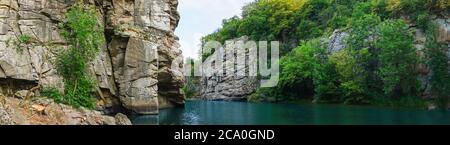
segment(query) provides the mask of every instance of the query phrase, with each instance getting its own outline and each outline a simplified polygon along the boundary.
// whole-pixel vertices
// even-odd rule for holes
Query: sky
[[[241,12],[241,8],[246,4],[251,2],[255,0],[179,0],[178,10],[181,16],[180,21],[175,33],[180,39],[181,49],[185,58],[189,57],[194,58],[198,58],[198,53],[200,49],[200,38],[205,35],[209,34],[221,27],[222,21],[223,19],[230,18],[236,15],[240,16]]]

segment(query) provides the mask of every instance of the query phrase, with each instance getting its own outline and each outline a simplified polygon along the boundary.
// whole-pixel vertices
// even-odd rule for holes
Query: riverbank
[[[28,101],[23,100],[25,99],[14,97],[7,97],[0,94],[0,125],[131,125],[131,122],[126,115],[119,113],[114,116],[105,115],[98,111],[90,110],[83,108],[75,108],[63,104],[57,103],[50,99],[39,97],[33,98]]]

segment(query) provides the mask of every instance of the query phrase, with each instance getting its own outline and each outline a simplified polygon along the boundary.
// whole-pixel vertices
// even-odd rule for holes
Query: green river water
[[[159,115],[151,116],[140,116],[132,118],[133,124],[144,125],[450,125],[450,111],[432,111],[408,109],[400,109],[366,106],[331,105],[305,104],[282,104],[260,103],[234,102],[208,101],[195,100],[186,102],[185,108],[176,108],[161,110]]]

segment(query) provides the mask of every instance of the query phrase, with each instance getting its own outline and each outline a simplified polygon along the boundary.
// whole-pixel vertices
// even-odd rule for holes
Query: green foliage
[[[189,77],[186,79],[186,83],[183,85],[182,90],[186,97],[186,98],[190,98],[194,97],[194,96],[196,93],[197,89],[191,77]]]
[[[58,74],[62,76],[64,80],[64,89],[65,95],[62,100],[62,102],[78,107],[95,108],[95,97],[91,96],[91,92],[95,86],[95,82],[90,77],[87,69],[90,61],[92,61],[97,55],[104,39],[103,36],[103,29],[99,24],[95,9],[76,5],[66,14],[67,19],[66,23],[61,24],[62,30],[62,35],[70,45],[69,48],[63,50],[57,55],[56,62],[56,67]]]
[[[389,97],[380,97],[374,98],[370,103],[378,106],[395,107],[418,108],[419,109],[426,109],[428,106],[428,102],[425,100],[418,97],[412,96],[404,96],[406,97],[401,97],[397,99],[393,99]]]
[[[330,62],[335,66],[338,76],[335,78],[338,78],[340,83],[339,86],[342,89],[343,95],[342,101],[347,104],[364,104],[368,103],[367,95],[365,94],[367,91],[366,87],[365,82],[366,77],[364,68],[361,67],[354,54],[355,52],[362,53],[360,56],[367,56],[367,48],[360,51],[356,51],[352,52],[350,49],[345,49],[341,51],[336,53],[335,53],[330,56]]]
[[[25,44],[29,44],[31,41],[30,42],[31,38],[31,37],[27,35],[20,35],[18,38],[19,42]]]
[[[437,32],[438,30],[436,24],[430,22],[427,26],[428,26],[426,30],[427,35],[426,48],[426,53],[428,60],[428,65],[431,70],[432,76],[430,80],[432,88],[432,95],[437,98],[435,102],[440,108],[447,108],[450,101],[450,76],[449,63],[448,65],[449,60],[445,52],[446,44],[442,44],[437,41]]]
[[[16,40],[12,40],[13,45],[15,50],[19,53],[22,54],[24,49],[25,45],[31,44],[31,37],[29,35],[23,34],[18,36],[17,35]],[[7,47],[9,47],[11,42],[11,39],[8,39],[6,43]]]
[[[386,0],[388,5],[387,4],[387,9],[395,14],[399,15],[402,14],[412,14],[423,11],[427,10],[436,12],[447,11],[447,13],[450,6],[450,2],[447,0]]]
[[[280,63],[281,67],[281,72],[279,82],[279,90],[289,90],[296,89],[300,87],[310,90],[314,89],[314,78],[316,74],[321,71],[317,70],[321,66],[320,62],[321,60],[320,56],[325,52],[325,48],[319,43],[321,43],[320,39],[314,39],[314,40],[302,42],[300,47],[296,48],[289,54],[281,59]],[[307,97],[311,95],[311,92],[304,91],[299,94],[291,94],[295,96],[300,96]],[[285,92],[281,91],[279,92]]]
[[[418,62],[416,49],[413,46],[413,35],[409,32],[407,24],[401,20],[387,20],[378,26],[379,32],[378,39],[376,45],[380,50],[380,75],[383,81],[384,85],[384,93],[388,96],[400,97],[405,96],[416,96],[417,85],[418,81],[417,80],[418,73],[416,71],[417,62]]]
[[[42,89],[40,93],[41,96],[50,98],[54,100],[58,103],[62,103],[63,101],[63,97],[62,95],[57,88],[53,87],[46,87]]]
[[[242,17],[234,17],[224,21],[222,28],[213,33],[202,38],[203,44],[210,40],[217,40],[221,42],[245,35],[256,41],[261,40],[280,41],[282,45],[280,64],[281,68],[279,85],[274,88],[260,88],[248,98],[252,101],[287,101],[293,99],[313,99],[317,102],[336,102],[348,104],[373,104],[391,106],[422,107],[426,105],[425,101],[419,97],[418,91],[420,87],[417,70],[419,56],[413,45],[413,36],[407,23],[417,24],[418,28],[427,29],[427,54],[429,67],[433,73],[432,84],[434,95],[439,96],[436,100],[445,106],[449,99],[450,89],[450,76],[447,63],[448,59],[445,55],[442,45],[436,42],[436,35],[431,33],[429,23],[431,16],[449,12],[449,0],[296,0],[256,0],[243,8]],[[345,48],[337,52],[329,53],[326,47],[326,42],[317,38],[328,37],[337,28],[350,34],[345,41]],[[212,54],[203,54],[204,58]]]
[[[343,96],[342,89],[343,88],[339,88],[339,77],[336,68],[336,66],[332,64],[330,60],[325,56],[326,54],[322,51],[323,52],[319,54],[320,58],[318,63],[316,64],[314,74],[313,80],[314,84],[314,101],[317,102],[341,102]]]
[[[302,98],[307,98],[312,96],[313,94],[314,85],[313,81],[314,75],[319,71],[315,69],[320,66],[318,55],[322,52],[324,52],[324,48],[320,45],[320,39],[314,39],[314,40],[302,42],[300,46],[292,50],[292,52],[281,58],[280,62],[281,72],[278,86],[274,88],[263,88],[259,89],[256,93],[249,97],[249,100],[254,101],[268,101],[272,102],[289,100],[291,97]],[[298,91],[290,91],[294,89]]]
[[[429,20],[430,22],[429,17],[430,17],[428,13],[426,12],[422,12],[424,13],[420,13],[417,18],[416,22],[419,27],[419,28],[423,29],[426,29],[428,25]]]
[[[317,65],[318,61],[315,56],[316,56],[320,44],[318,40],[313,41],[303,42],[300,47],[294,49],[291,53],[284,57],[282,57],[280,63],[282,72],[281,72],[279,84],[282,88],[283,87],[291,86],[297,83],[306,82],[313,78],[315,65]],[[303,61],[297,61],[301,59]],[[298,71],[302,69],[304,71]]]
[[[248,101],[253,102],[274,102],[289,101],[289,98],[283,94],[282,90],[281,89],[283,88],[259,88],[257,91],[249,96],[248,97]]]
[[[203,45],[207,42],[213,40],[218,41],[223,43],[224,41],[237,38],[245,35],[256,41],[261,40],[274,41],[278,41],[282,42],[281,54],[286,54],[294,48],[298,46],[299,40],[307,40],[322,36],[325,33],[329,33],[335,28],[345,27],[351,11],[348,5],[344,5],[340,4],[340,1],[322,0],[259,0],[244,6],[243,11],[242,18],[234,17],[223,21],[222,28],[211,34],[203,37],[202,40]],[[209,56],[212,53],[202,54],[204,58]],[[334,3],[337,7],[331,7]],[[325,29],[330,25],[330,29]]]
[[[182,87],[183,88],[181,88],[183,92],[186,97],[187,98],[191,98],[195,96],[197,92],[197,88],[196,86],[200,84],[195,81],[196,78],[194,77],[195,75],[195,60],[191,58],[187,58],[186,61],[186,65],[189,64],[188,66],[191,66],[190,75],[191,76],[186,76],[186,81]]]
[[[377,94],[371,94],[371,92],[377,92],[379,91],[378,87],[381,86],[379,79],[377,68],[378,66],[378,50],[374,45],[374,36],[376,35],[376,31],[375,27],[381,22],[381,18],[377,14],[371,13],[371,3],[360,3],[355,6],[349,26],[351,28],[349,31],[349,37],[345,40],[347,47],[340,52],[333,54],[331,57],[340,75],[341,87],[344,93],[344,97],[343,102],[351,104],[367,104],[371,98],[376,97]]]

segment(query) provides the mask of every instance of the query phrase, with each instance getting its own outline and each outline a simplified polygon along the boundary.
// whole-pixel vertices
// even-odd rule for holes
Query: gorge
[[[184,61],[180,38],[174,34],[182,17],[178,11],[179,0],[0,0],[0,124],[32,124],[111,125],[147,124],[170,125],[278,125],[389,124],[448,124],[450,120],[450,16],[450,3],[446,0],[421,1],[399,0],[255,0],[243,6],[241,15],[223,20],[222,26],[215,31],[202,37],[199,45],[203,46],[211,41],[221,44],[220,48],[200,49],[198,58],[189,58]],[[231,40],[245,43],[251,41],[277,41],[280,46],[279,53],[279,60],[260,60],[262,54],[254,55],[252,50],[260,49],[240,48],[228,43]],[[61,73],[59,58],[67,50],[84,53],[84,47],[100,41],[99,52],[87,63],[74,59],[85,57],[68,57],[64,62],[86,67],[66,68],[65,77]],[[271,76],[263,76],[261,68],[253,68],[262,64],[280,64],[279,72],[270,75],[278,77],[277,85],[272,87],[261,87],[261,80]],[[78,34],[70,25],[80,26],[82,34],[101,34],[100,38],[88,36],[80,41],[70,37]],[[210,72],[213,75],[187,76],[191,62],[202,68],[193,71]],[[184,17],[183,21],[197,21],[192,14]],[[81,16],[88,18],[94,17],[95,20],[76,20]],[[92,27],[86,28],[86,23],[99,23]],[[68,95],[72,95],[73,100],[63,101]],[[219,59],[208,59],[219,53]],[[81,8],[80,15],[72,11]],[[222,49],[230,53],[220,54]],[[78,41],[88,45],[78,45]]]

